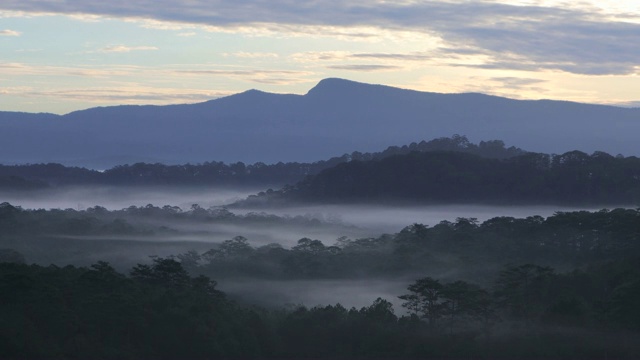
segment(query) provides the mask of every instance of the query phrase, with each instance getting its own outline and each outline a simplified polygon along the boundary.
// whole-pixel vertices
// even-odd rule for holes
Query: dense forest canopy
[[[560,155],[530,153],[502,159],[487,158],[468,153],[452,152],[414,152],[371,161],[354,161],[343,163],[307,178],[293,186],[287,186],[278,192],[251,197],[248,204],[276,204],[282,201],[294,201],[328,203],[360,202],[365,203],[405,202],[422,203],[475,203],[520,204],[527,203],[572,204],[629,205],[640,204],[640,158],[615,156],[600,152],[589,155],[576,150]]]
[[[533,355],[538,358],[635,358],[640,353],[638,327],[640,320],[637,304],[640,299],[640,269],[637,260],[608,263],[571,273],[556,273],[552,268],[529,264],[507,266],[498,273],[491,288],[459,280],[446,282],[427,276],[416,279],[399,298],[405,301],[400,316],[389,301],[378,298],[369,306],[347,309],[339,304],[313,307],[296,306],[288,309],[260,309],[230,301],[216,286],[216,282],[205,276],[191,276],[176,259],[155,258],[151,264],[140,264],[131,269],[128,276],[116,271],[106,262],[98,262],[90,267],[63,267],[0,263],[0,356],[9,359],[38,359],[89,358],[96,359],[149,358],[164,359],[187,358],[341,358],[346,357],[383,358],[529,358]]]

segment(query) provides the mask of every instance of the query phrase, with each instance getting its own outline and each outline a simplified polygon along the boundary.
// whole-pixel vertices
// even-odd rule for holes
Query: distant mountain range
[[[118,106],[93,108],[64,115],[0,112],[0,164],[15,164],[52,162],[99,169],[105,169],[119,164],[141,162],[174,164],[212,161],[235,162],[311,162],[359,149],[373,152],[392,144],[404,144],[427,138],[464,134],[472,141],[498,138],[531,151],[550,153],[561,153],[576,149],[587,152],[599,150],[614,154],[640,155],[637,138],[640,133],[640,109],[634,109],[556,101],[521,101],[479,94],[441,94],[405,90],[386,86],[365,84],[339,79],[325,79],[304,95],[271,94],[254,90],[198,104],[158,106]]]

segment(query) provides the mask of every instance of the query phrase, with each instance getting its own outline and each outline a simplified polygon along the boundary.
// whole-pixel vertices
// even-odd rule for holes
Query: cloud
[[[303,63],[315,63],[319,61],[341,61],[348,60],[354,53],[343,51],[320,51],[322,52],[313,51],[311,52],[304,52],[296,53],[289,55],[290,59],[296,62]]]
[[[54,98],[60,100],[86,102],[104,104],[112,103],[125,104],[132,104],[147,103],[156,104],[179,103],[188,103],[201,102],[225,96],[231,95],[233,92],[190,89],[157,88],[141,86],[130,86],[126,86],[95,88],[81,88],[67,89],[43,90],[26,87],[0,88],[0,94],[30,98]]]
[[[369,59],[390,60],[413,61],[420,61],[429,60],[434,58],[435,56],[424,53],[357,53],[351,55],[352,58],[361,59]]]
[[[509,98],[516,99],[534,99],[547,98],[553,88],[549,86],[551,81],[546,79],[510,76],[498,77],[472,76],[466,79],[469,81],[457,82],[439,83],[449,90],[446,92],[461,93],[479,93]],[[574,95],[585,95],[583,93]]]
[[[538,95],[546,93],[550,90],[545,88],[543,84],[548,83],[548,80],[532,78],[514,77],[492,77],[490,78],[479,78],[478,81],[481,85],[482,90],[479,92],[501,96],[515,98],[523,98],[522,94],[527,93],[534,93]]]
[[[307,62],[312,63],[320,61],[336,61],[359,60],[365,59],[370,60],[399,61],[423,61],[432,59],[441,56],[438,51],[430,52],[393,53],[357,53],[345,51],[324,51],[320,52],[311,52],[295,53],[289,56],[293,61],[305,63]]]
[[[146,69],[135,66],[130,66],[94,67],[81,66],[73,67],[49,66],[38,66],[22,63],[0,63],[0,74],[8,76],[34,75],[37,76],[62,76],[60,75],[79,77],[104,78],[110,78],[118,76],[129,76],[142,73]]]
[[[99,49],[98,52],[109,53],[126,53],[134,51],[154,51],[159,49],[154,46],[136,46],[130,47],[132,46],[118,45],[112,45]]]
[[[179,73],[195,75],[226,75],[249,76],[260,76],[277,74],[280,75],[292,75],[309,74],[305,72],[286,70],[230,70],[208,69],[198,69],[196,70],[178,70]]]
[[[89,14],[112,17],[144,19],[158,26],[179,29],[195,24],[216,31],[244,31],[248,34],[265,32],[304,33],[308,36],[351,37],[365,40],[378,38],[381,33],[409,34],[442,40],[441,56],[450,58],[453,65],[497,69],[533,70],[548,69],[588,75],[631,74],[640,63],[640,13],[628,10],[604,9],[594,1],[551,6],[557,2],[523,1],[513,4],[489,0],[471,1],[428,0],[420,1],[342,0],[306,1],[282,0],[256,0],[236,1],[214,0],[143,0],[139,1],[119,0],[48,1],[44,0],[3,0],[0,9],[36,13]],[[468,56],[481,56],[485,61],[481,63],[457,61],[463,51]]]
[[[547,80],[538,79],[530,78],[508,77],[495,77],[490,79],[490,80],[501,83],[503,87],[514,88],[519,88],[547,82]]]
[[[11,36],[16,37],[21,35],[21,33],[17,31],[6,29],[2,30],[0,30],[0,36]]]
[[[254,83],[278,85],[305,83],[315,79],[308,79],[315,73],[307,71],[251,69],[224,69],[214,68],[208,64],[190,64],[188,68],[184,66],[146,67],[131,65],[119,65],[95,67],[87,66],[80,66],[70,67],[32,65],[24,63],[0,63],[0,75],[11,77],[21,76],[25,75],[47,77],[68,76],[82,78],[97,78],[111,80],[115,79],[144,78],[151,82],[159,80],[163,82],[172,81],[182,83],[185,76],[199,76],[226,77]]]
[[[398,66],[389,65],[369,64],[346,64],[344,65],[332,65],[326,67],[334,70],[360,71],[364,72],[381,71],[396,70],[402,68]]]
[[[234,53],[223,53],[223,56],[227,57],[232,56],[230,57],[245,58],[251,59],[268,58],[277,58],[280,56],[276,53],[268,52],[236,52]]]
[[[201,69],[175,70],[177,74],[200,76],[206,75],[215,76],[221,76],[233,78],[245,81],[263,84],[283,85],[308,82],[310,80],[306,77],[313,75],[313,73],[305,71],[281,70],[225,69],[214,69],[202,68]]]

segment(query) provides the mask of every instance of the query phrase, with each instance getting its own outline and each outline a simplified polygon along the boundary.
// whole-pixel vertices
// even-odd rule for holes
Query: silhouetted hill
[[[0,175],[0,190],[10,190],[14,191],[19,190],[31,190],[42,189],[48,187],[46,183],[39,181],[30,181],[18,176],[4,176]]]
[[[465,136],[455,135],[450,138],[442,138],[401,146],[391,146],[381,152],[370,153],[354,152],[337,157],[311,163],[299,163],[295,162],[270,164],[258,163],[246,165],[240,162],[228,164],[221,162],[207,162],[200,164],[169,165],[157,163],[141,163],[120,165],[101,172],[78,167],[69,167],[54,163],[44,164],[0,165],[0,189],[15,188],[16,182],[2,181],[3,178],[16,178],[39,183],[47,183],[53,186],[102,184],[103,185],[142,185],[203,186],[254,186],[279,188],[286,184],[294,184],[309,175],[313,175],[338,164],[354,160],[366,161],[380,159],[399,154],[407,154],[414,151],[455,151],[475,154],[490,158],[506,158],[524,154],[524,150],[513,147],[507,147],[501,140],[482,141],[478,144],[472,144]]]
[[[370,152],[391,144],[405,144],[419,139],[440,137],[456,133],[465,134],[473,141],[498,138],[530,150],[548,153],[560,153],[576,149],[589,152],[600,150],[611,153],[640,154],[636,144],[636,134],[640,133],[640,110],[557,101],[522,101],[478,94],[441,94],[406,90],[385,86],[364,84],[338,79],[325,79],[304,95],[272,94],[254,90],[198,104],[159,106],[120,106],[93,108],[64,115],[0,113],[0,163],[31,163],[54,162],[104,169],[118,164],[139,162],[186,163],[200,163],[214,159],[226,162],[309,162],[357,149]]]
[[[283,201],[322,203],[395,203],[403,202],[423,204],[444,203],[547,204],[635,205],[640,204],[640,159],[636,157],[615,157],[599,151],[589,155],[577,150],[560,155],[551,155],[531,153],[504,159],[484,158],[473,154],[457,152],[414,152],[371,161],[354,161],[340,164],[309,177],[294,186],[286,187],[280,191],[250,197],[245,203],[250,205],[277,204]]]

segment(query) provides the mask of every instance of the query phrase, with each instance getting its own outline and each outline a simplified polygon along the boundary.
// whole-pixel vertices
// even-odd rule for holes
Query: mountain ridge
[[[127,162],[133,163],[152,158],[168,164],[211,161],[265,163],[300,161],[309,162],[348,152],[355,148],[370,152],[393,143],[410,143],[420,139],[465,134],[473,141],[498,138],[536,152],[559,153],[577,149],[587,152],[599,150],[615,154],[640,155],[634,134],[640,133],[640,109],[549,100],[517,100],[476,93],[446,94],[416,91],[333,78],[321,81],[304,95],[267,93],[256,89],[196,104],[156,105],[125,105],[93,108],[71,112],[65,115],[0,113],[0,164],[51,162],[96,168],[104,168]]]

